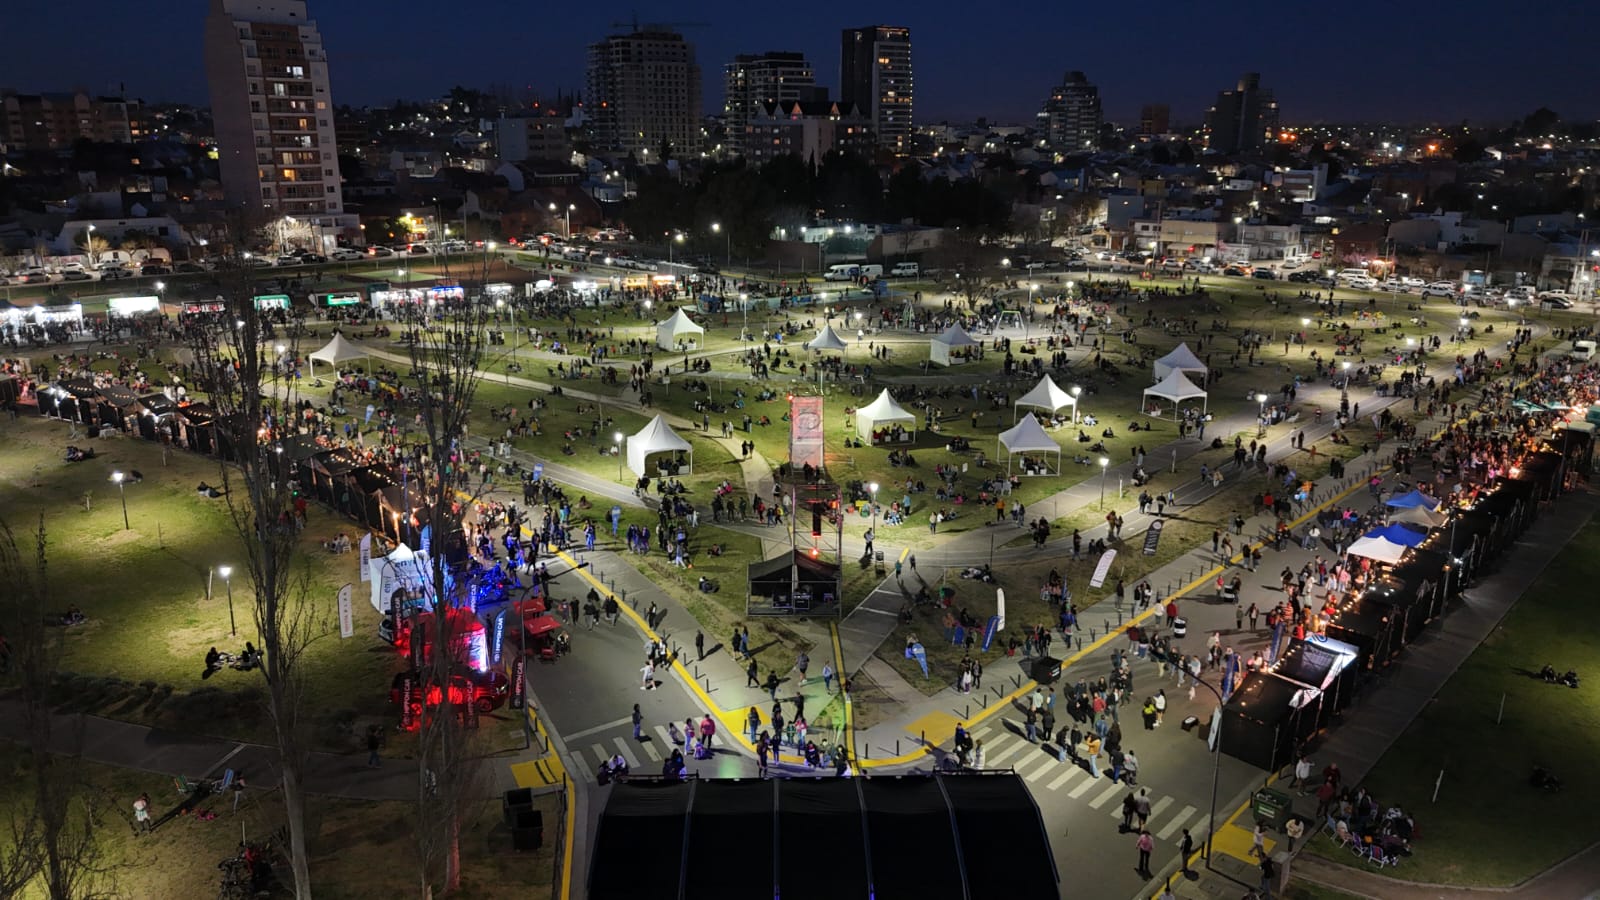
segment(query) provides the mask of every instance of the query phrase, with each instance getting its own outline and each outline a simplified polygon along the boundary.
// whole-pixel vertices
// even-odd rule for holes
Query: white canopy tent
[[[1204,412],[1208,405],[1208,396],[1206,391],[1196,386],[1179,370],[1173,369],[1161,382],[1144,390],[1144,397],[1147,401],[1151,396],[1174,403],[1175,416],[1178,406],[1184,401],[1198,398],[1202,400]],[[1146,401],[1145,408],[1146,414],[1149,414],[1150,404]]]
[[[1014,422],[1020,415],[1020,408],[1024,406],[1043,409],[1052,415],[1069,406],[1076,407],[1078,399],[1058,386],[1049,375],[1045,375],[1037,385],[1014,403]]]
[[[386,556],[370,558],[368,562],[371,590],[371,605],[381,614],[390,614],[392,602],[397,598],[420,600],[423,608],[432,608],[432,581],[428,553],[422,550],[414,551],[402,543]]]
[[[1402,558],[1407,548],[1401,545],[1382,538],[1363,537],[1355,541],[1346,551],[1347,555],[1365,557],[1389,564],[1398,563]]]
[[[322,361],[336,368],[341,364],[349,360],[370,358],[368,352],[345,340],[342,334],[336,333],[328,344],[308,356],[311,368],[314,373],[314,362]]]
[[[847,343],[834,331],[829,323],[824,326],[811,341],[806,344],[804,348],[815,351],[843,351],[847,349]]]
[[[1007,453],[1007,474],[1011,474],[1012,460],[1017,454],[1045,453],[1054,452],[1056,456],[1056,468],[1052,474],[1061,474],[1061,446],[1043,428],[1031,412],[1027,418],[1021,420],[1012,428],[1001,433],[998,437],[999,447]]]
[[[906,411],[893,399],[888,389],[884,389],[874,401],[856,411],[857,434],[862,439],[872,443],[874,430],[898,423],[909,423],[908,431],[914,435],[916,428],[916,416]]]
[[[658,323],[656,340],[659,348],[671,351],[679,349],[679,340],[686,337],[692,337],[697,345],[703,343],[704,328],[693,321],[681,307],[669,319]]]
[[[636,474],[642,477],[648,475],[646,464],[647,457],[655,453],[668,452],[689,451],[691,472],[693,451],[692,445],[680,436],[664,422],[663,417],[658,414],[639,432],[627,439],[627,458],[629,468]]]
[[[952,324],[945,332],[933,339],[930,348],[930,361],[935,364],[946,366],[961,364],[968,360],[961,354],[952,357],[952,351],[979,346],[978,342],[965,332],[959,324]]]
[[[1429,509],[1423,506],[1391,508],[1388,515],[1388,521],[1417,524],[1429,527],[1437,527],[1448,521],[1448,516],[1444,513]]]
[[[1189,374],[1198,374],[1202,383],[1207,380],[1208,368],[1188,347],[1186,343],[1180,343],[1175,349],[1153,363],[1154,377],[1158,380],[1164,380],[1174,371]]]

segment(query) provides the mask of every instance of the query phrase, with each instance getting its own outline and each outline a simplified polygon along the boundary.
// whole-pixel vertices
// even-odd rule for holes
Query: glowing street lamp
[[[623,471],[622,448],[624,437],[620,431],[616,431],[613,436],[614,442],[614,451],[618,458],[618,475],[619,481],[623,480]]]
[[[233,636],[237,635],[236,623],[234,611],[233,600],[231,592],[231,575],[233,570],[231,566],[225,565],[217,567],[217,573],[223,577],[226,585],[230,618],[230,629]]]
[[[877,482],[871,482],[867,486],[870,495],[870,499],[872,518],[872,524],[871,528],[874,538],[876,530],[877,506],[876,496],[879,490],[880,486]]]
[[[125,474],[120,471],[114,471],[111,475],[111,479],[119,487],[125,530],[129,530],[130,528],[126,504],[125,485]]]
[[[725,234],[726,259],[725,268],[731,268],[731,228]],[[714,221],[710,226],[713,233],[723,233],[723,229],[720,223]]]
[[[1256,393],[1255,398],[1258,402],[1258,438],[1264,436],[1265,432],[1265,421],[1264,406],[1269,396],[1264,393]]]
[[[1102,456],[1098,460],[1102,473],[1099,507],[1104,508],[1105,495],[1106,477],[1110,460],[1106,457]]]
[[[1074,399],[1073,406],[1073,423],[1077,424],[1079,420],[1079,401],[1082,391],[1081,386],[1075,385],[1069,390]]]

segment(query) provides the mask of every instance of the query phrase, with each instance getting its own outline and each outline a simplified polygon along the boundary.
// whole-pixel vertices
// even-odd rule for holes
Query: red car
[[[499,670],[477,673],[470,670],[461,670],[451,676],[449,688],[449,703],[453,706],[462,706],[471,703],[480,714],[487,714],[505,705],[510,693],[510,684],[508,676]],[[403,686],[407,673],[396,674],[391,686],[390,703],[400,704]],[[440,705],[444,692],[437,686],[433,686],[426,693],[426,703],[428,707],[436,707]],[[412,699],[413,714],[422,712],[424,698],[419,696]],[[420,674],[412,672],[413,684],[420,683]]]

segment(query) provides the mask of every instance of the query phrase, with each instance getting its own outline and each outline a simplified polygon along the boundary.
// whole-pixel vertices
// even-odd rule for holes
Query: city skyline
[[[1167,104],[1175,126],[1198,125],[1217,92],[1231,87],[1242,71],[1258,71],[1276,93],[1286,121],[1504,122],[1544,105],[1573,120],[1600,117],[1600,100],[1588,92],[1578,9],[1542,11],[1539,17],[1494,17],[1487,2],[1458,5],[1449,19],[1392,16],[1392,8],[1363,0],[1345,5],[1337,21],[1318,20],[1314,10],[1251,4],[1225,23],[1152,29],[1148,23],[1165,19],[1165,7],[1134,19],[1111,8],[1036,15],[1028,24],[1000,16],[987,20],[939,1],[910,9],[824,1],[780,30],[743,22],[749,7],[716,0],[696,8],[640,10],[640,24],[691,21],[681,30],[700,61],[704,112],[722,108],[722,67],[737,55],[790,49],[804,54],[832,96],[838,97],[840,29],[880,23],[911,28],[916,48],[918,123],[988,116],[989,120],[1030,122],[1064,70],[1080,70],[1099,88],[1106,118],[1132,128],[1146,104]],[[547,96],[584,91],[586,47],[628,29],[610,27],[629,15],[592,9],[564,10],[562,19],[533,19],[509,3],[480,4],[474,17],[439,17],[415,0],[396,0],[378,18],[359,6],[313,1],[310,11],[326,38],[338,102],[359,106],[442,95],[451,86],[509,85]],[[29,5],[7,13],[14,42],[0,63],[0,85],[27,92],[83,87],[93,93],[125,92],[147,101],[208,102],[201,49],[206,0],[183,0],[155,34],[150,17],[135,8],[89,0],[66,18]],[[1367,37],[1352,23],[1384,22],[1381,36]],[[71,65],[62,63],[62,47],[74,48]],[[86,17],[100,27],[80,28]]]

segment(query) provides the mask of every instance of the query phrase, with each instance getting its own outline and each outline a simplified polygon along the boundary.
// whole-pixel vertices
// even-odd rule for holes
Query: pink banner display
[[[824,446],[823,401],[822,397],[795,396],[790,399],[791,427],[790,462],[793,469],[799,469],[808,464],[819,469],[823,466]]]

